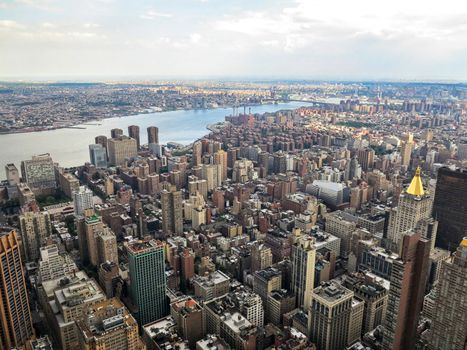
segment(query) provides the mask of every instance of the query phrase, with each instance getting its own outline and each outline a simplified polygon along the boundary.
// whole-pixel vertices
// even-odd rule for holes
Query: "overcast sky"
[[[467,0],[262,0],[168,0],[162,1],[124,0],[0,0],[0,79],[16,77],[35,78],[145,77],[150,78],[214,78],[218,77],[243,78],[363,79],[422,80],[467,80]]]

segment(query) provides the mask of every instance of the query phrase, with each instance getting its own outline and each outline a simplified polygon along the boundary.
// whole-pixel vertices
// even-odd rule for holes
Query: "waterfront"
[[[132,125],[140,125],[141,135],[141,144],[147,143],[146,127],[156,125],[159,129],[160,141],[164,144],[171,141],[188,144],[210,132],[205,126],[223,121],[225,116],[232,113],[231,107],[206,110],[182,110],[170,112],[161,112],[135,115],[124,117],[110,118],[78,126],[83,128],[60,129],[48,131],[0,135],[0,178],[5,178],[4,166],[8,163],[13,163],[19,168],[22,160],[28,159],[35,154],[50,153],[54,161],[65,167],[81,165],[89,160],[88,145],[94,142],[95,136],[102,135],[110,136],[110,130],[114,128],[122,128],[127,135],[127,126]],[[257,113],[272,112],[284,109],[293,109],[307,104],[302,102],[285,103],[251,106],[251,113]]]

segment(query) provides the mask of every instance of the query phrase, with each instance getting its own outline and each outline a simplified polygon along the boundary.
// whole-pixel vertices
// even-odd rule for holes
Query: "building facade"
[[[5,350],[10,349],[24,345],[26,341],[34,335],[34,331],[32,325],[32,320],[21,258],[21,254],[17,237],[15,231],[0,233],[0,349]]]
[[[166,284],[164,247],[162,242],[154,240],[143,240],[141,241],[134,241],[126,244],[126,248],[128,253],[130,284],[130,292],[131,298],[137,309],[137,320],[140,325],[146,324],[161,318],[167,314],[166,289]]]

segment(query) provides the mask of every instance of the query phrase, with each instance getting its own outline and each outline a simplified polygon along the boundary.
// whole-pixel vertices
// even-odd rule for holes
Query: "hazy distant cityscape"
[[[454,0],[371,1],[247,0],[185,0],[162,2],[107,0],[0,0],[0,283],[0,350],[467,350],[467,26],[467,3]]]

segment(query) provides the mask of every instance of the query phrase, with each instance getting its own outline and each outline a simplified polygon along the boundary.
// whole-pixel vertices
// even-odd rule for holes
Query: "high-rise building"
[[[268,320],[272,323],[278,326],[282,324],[283,319],[283,315],[295,309],[295,295],[285,289],[279,289],[273,291],[268,295],[266,309],[268,313]]]
[[[464,237],[450,260],[442,262],[440,277],[436,289],[433,312],[432,323],[430,330],[429,342],[428,349],[432,350],[443,349],[465,349],[467,345],[467,304],[466,299],[467,273],[467,237]]]
[[[281,271],[277,269],[272,267],[267,268],[253,273],[253,291],[258,294],[261,298],[264,306],[265,312],[265,316],[267,320],[271,320],[272,316],[271,314],[272,310],[269,309],[269,304],[268,300],[272,292],[278,290],[282,289],[282,275]],[[294,300],[294,308],[295,306],[295,298]]]
[[[121,136],[123,136],[123,130],[119,128],[113,128],[115,129],[111,129],[111,138],[117,138]]]
[[[40,248],[46,243],[46,239],[52,234],[52,228],[49,212],[27,212],[19,217],[20,227],[22,239],[24,246],[26,261],[31,262],[37,261],[40,256]]]
[[[100,144],[91,144],[90,146],[89,144],[90,161],[92,164],[98,168],[106,168],[107,166],[107,153],[106,148],[105,148]]]
[[[159,144],[159,130],[158,128],[154,126],[151,126],[147,128],[148,140],[148,144]]]
[[[182,193],[179,191],[174,191],[170,192],[164,189],[161,193],[162,221],[162,228],[165,233],[183,233],[183,208]]]
[[[335,282],[326,282],[312,291],[311,295],[311,308],[309,309],[308,330],[310,340],[317,345],[317,348],[321,350],[343,350],[348,343],[353,301],[353,292]]]
[[[402,241],[400,259],[394,260],[390,280],[390,285],[388,303],[386,317],[384,321],[383,349],[388,350],[397,350],[414,349],[418,323],[418,318],[422,307],[427,278],[428,266],[429,268],[430,241],[421,238],[421,232],[411,231],[403,236]]]
[[[221,317],[220,328],[220,336],[231,346],[235,349],[250,350],[256,349],[257,337],[257,328],[241,314],[237,312],[226,313]]]
[[[379,279],[375,276],[370,279],[368,275],[364,276],[356,273],[355,275],[349,276],[345,279],[344,286],[353,291],[356,297],[364,301],[364,306],[362,326],[362,334],[368,333],[381,324],[385,318],[387,306],[389,282],[383,279]]]
[[[107,142],[108,138],[104,135],[100,135],[95,137],[95,144],[99,144],[103,147],[104,147],[107,152]]]
[[[362,327],[364,315],[364,310],[365,302],[357,297],[352,298],[352,308],[350,318],[347,344],[350,345],[360,340],[362,331]]]
[[[202,164],[202,143],[199,141],[198,141],[193,144],[192,153],[192,164],[193,166],[197,166]]]
[[[108,227],[104,227],[103,231],[98,233],[96,238],[97,254],[98,265],[108,262],[118,264],[118,259],[117,240],[115,234]]]
[[[10,186],[15,186],[20,183],[20,175],[18,170],[15,164],[10,163],[5,166],[6,179],[7,179],[9,187]]]
[[[87,209],[91,209],[94,207],[93,198],[93,193],[90,189],[85,186],[80,186],[79,191],[75,191],[73,194],[74,209],[75,215],[79,216],[83,215],[85,210]]]
[[[254,166],[252,160],[243,159],[241,160],[237,160],[234,162],[232,174],[232,179],[234,182],[245,183],[250,180],[254,178]]]
[[[89,305],[85,311],[84,317],[76,321],[80,350],[95,350],[112,349],[143,350],[147,348],[139,335],[137,322],[118,298],[101,301],[93,305]]]
[[[81,260],[85,263],[90,263],[94,266],[99,266],[99,258],[97,244],[97,237],[100,233],[104,231],[104,224],[99,216],[95,214],[93,210],[89,209],[84,213],[85,217],[77,217],[77,227],[78,241]]]
[[[137,145],[137,149],[140,149],[140,130],[139,126],[135,125],[130,125],[132,126],[128,126],[128,136],[131,138],[136,140]]]
[[[61,255],[58,248],[56,244],[52,244],[41,248],[40,250],[39,273],[40,282],[44,282],[61,277],[64,277],[78,270],[76,265],[70,255],[66,254]]]
[[[125,244],[128,254],[130,285],[130,295],[133,303],[137,309],[137,319],[140,326],[159,319],[167,315],[166,289],[165,261],[164,252],[164,246],[162,242],[152,239],[142,240],[129,242]]]
[[[222,296],[229,292],[230,286],[230,279],[227,275],[220,271],[215,271],[206,276],[195,276],[193,280],[195,295],[196,296],[206,301]]]
[[[76,321],[86,316],[88,306],[104,301],[106,297],[95,280],[83,278],[77,280],[70,278],[55,282],[55,288],[52,292],[52,300],[47,303],[47,309],[45,312],[52,330],[52,335],[56,337],[59,344],[59,348],[65,350],[73,350],[79,348],[79,344],[78,331]]]
[[[191,279],[194,275],[194,265],[195,255],[193,251],[191,249],[185,248],[181,254],[180,252],[181,277],[186,281]]]
[[[124,136],[119,136],[119,137],[108,139],[108,150],[109,164],[113,166],[119,166],[125,164],[127,160],[133,158],[137,156],[137,142],[135,139]]]
[[[251,272],[253,273],[259,270],[266,269],[272,265],[272,255],[271,248],[267,246],[262,243],[253,245],[251,252]]]
[[[362,170],[367,171],[373,168],[375,153],[374,149],[368,148],[364,148],[366,149],[362,149],[358,150],[357,154],[358,162],[361,166]]]
[[[22,346],[28,339],[34,335],[31,316],[28,299],[28,292],[25,281],[20,250],[15,230],[8,232],[0,232],[0,349],[10,349]]]
[[[31,160],[26,160],[22,161],[21,166],[22,176],[23,180],[35,194],[48,194],[53,193],[57,186],[53,161],[49,154],[34,155]]]
[[[176,322],[179,334],[189,342],[191,348],[194,348],[197,341],[201,340],[205,335],[205,326],[203,309],[192,297],[186,297],[171,303],[170,307],[172,316]]]
[[[227,152],[223,151],[225,150],[220,149],[214,154],[214,158],[213,160],[215,165],[221,165],[221,178],[222,182],[226,180],[227,178],[227,170],[228,172],[227,165],[227,161],[228,157]]]
[[[73,192],[78,191],[80,186],[78,178],[69,172],[61,171],[58,174],[58,184],[61,191],[69,198],[73,198]]]
[[[467,169],[450,170],[449,168],[443,167],[438,170],[438,174],[433,206],[433,217],[439,222],[436,243],[437,246],[447,249],[456,247],[458,243],[466,235],[467,219],[467,202],[465,199],[465,193],[467,193]]]
[[[336,211],[326,216],[325,231],[341,239],[340,252],[340,256],[347,257],[351,250],[351,246],[353,234],[357,227],[357,223],[347,218],[342,211]]]
[[[404,233],[416,227],[421,221],[431,217],[432,203],[432,199],[429,193],[424,190],[419,167],[416,172],[408,188],[399,195],[398,203],[397,207],[391,209],[389,221],[388,234],[390,249],[396,252],[400,252],[402,237]]]
[[[292,289],[295,293],[297,297],[297,305],[304,308],[306,310],[308,310],[311,304],[311,297],[314,286],[315,265],[316,251],[314,244],[315,242],[313,238],[307,235],[300,236],[297,241],[292,247],[292,255],[291,257],[293,270],[292,271]]]
[[[411,159],[411,154],[413,147],[413,134],[409,133],[403,137],[403,140],[401,144],[401,165],[406,167],[407,168],[409,167]]]

